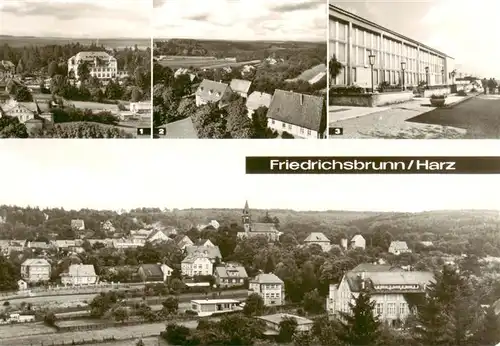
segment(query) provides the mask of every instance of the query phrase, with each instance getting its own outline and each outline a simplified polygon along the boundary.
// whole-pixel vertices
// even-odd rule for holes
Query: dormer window
[[[204,87],[202,85],[200,88],[201,91],[204,91]]]
[[[218,97],[220,97],[221,96],[220,92],[217,92],[216,95]]]
[[[209,90],[209,95],[212,95],[213,91],[214,90]]]

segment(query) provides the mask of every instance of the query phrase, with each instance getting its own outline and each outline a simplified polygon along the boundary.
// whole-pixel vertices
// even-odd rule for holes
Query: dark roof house
[[[325,114],[325,102],[323,97],[309,95],[276,89],[268,110],[267,117],[268,118],[276,120],[310,130],[315,131],[319,134],[322,134],[325,130],[326,123]]]
[[[163,281],[164,275],[164,274],[159,264],[143,264],[139,266],[138,273],[142,278],[145,281],[150,281],[148,282],[157,281]]]

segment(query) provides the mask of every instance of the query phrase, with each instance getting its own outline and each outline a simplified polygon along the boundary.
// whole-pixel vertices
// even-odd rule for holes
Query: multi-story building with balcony
[[[256,276],[256,277],[249,281],[249,295],[256,293],[260,295],[263,298],[265,306],[285,305],[285,286],[283,281],[278,277],[274,274],[270,273],[267,274],[260,274]]]
[[[371,72],[370,55],[374,55],[373,68],[373,84],[377,85],[383,82],[394,85],[416,86],[421,82],[426,82],[428,86],[453,84],[453,73],[455,66],[454,59],[446,54],[413,39],[379,25],[339,7],[329,4],[329,50],[330,58],[334,55],[343,66],[340,74],[333,80],[333,84],[344,85],[358,85],[364,87],[371,87]]]
[[[102,51],[94,51],[92,52],[79,52],[68,60],[68,74],[73,75],[76,79],[80,79],[78,68],[81,64],[86,63],[91,77],[96,77],[99,79],[113,79],[118,77],[118,68],[117,59],[106,52]]]
[[[326,303],[328,313],[335,315],[341,312],[347,313],[351,312],[349,303],[354,303],[354,299],[358,296],[361,291],[365,290],[370,292],[371,298],[375,303],[374,314],[378,316],[382,321],[388,322],[391,326],[396,326],[404,321],[408,316],[416,311],[416,303],[425,293],[426,288],[434,279],[432,272],[414,271],[404,271],[402,268],[392,267],[388,265],[364,264],[359,265],[352,270],[346,273],[339,284],[331,284],[329,288],[329,295]]]
[[[46,281],[50,280],[51,274],[51,266],[49,262],[45,259],[41,258],[32,258],[24,261],[21,265],[21,276],[24,281],[29,282],[37,282]]]

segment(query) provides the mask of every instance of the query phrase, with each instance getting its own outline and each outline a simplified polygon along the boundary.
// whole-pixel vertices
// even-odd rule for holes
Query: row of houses
[[[246,99],[247,115],[251,118],[254,112],[261,107],[267,108],[268,127],[280,133],[287,132],[298,138],[323,138],[322,120],[325,110],[324,98],[285,90],[276,89],[273,95],[264,92],[254,91],[250,94],[251,82],[246,80],[234,79],[229,83],[225,83],[211,80],[203,79],[195,93],[195,102],[198,107],[211,103],[216,103],[221,108],[226,107],[235,94]],[[182,138],[187,134],[193,134],[195,131],[180,131],[181,127],[175,122],[167,125],[167,135],[172,138]],[[182,124],[186,123],[186,119],[182,119]]]

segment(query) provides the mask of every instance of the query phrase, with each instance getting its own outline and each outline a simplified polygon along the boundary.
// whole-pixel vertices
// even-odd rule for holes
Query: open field
[[[89,109],[93,111],[109,111],[113,113],[117,113],[119,112],[118,105],[114,104],[100,103],[96,102],[80,101],[71,101],[69,100],[65,102],[69,105],[73,105],[76,107],[74,108],[83,109]]]
[[[325,64],[319,64],[301,73],[298,77],[292,79],[286,80],[290,82],[301,80],[304,81],[309,81],[313,78],[319,74],[323,72],[323,73],[326,72],[326,68],[327,69]]]
[[[195,59],[191,58],[179,57],[179,59],[171,60],[162,60],[158,62],[160,64],[165,67],[165,66],[169,67],[173,69],[180,68],[187,68],[191,67],[196,68],[213,68],[234,67],[248,65],[258,64],[262,61],[258,60],[254,60],[241,62],[233,62],[222,59],[204,59],[203,57],[199,57],[202,59]]]
[[[40,322],[35,323],[24,323],[4,325],[0,325],[0,345],[4,345],[1,340],[7,338],[27,336],[34,335],[51,334],[55,332],[55,329],[47,326]]]
[[[86,340],[91,344],[92,340],[98,340],[109,339],[113,337],[117,340],[127,340],[142,337],[158,336],[166,327],[166,322],[143,324],[139,325],[109,328],[104,330],[84,331],[64,333],[42,334],[21,335],[5,337],[0,337],[0,345],[18,346],[35,345],[40,345],[63,344],[61,343],[70,344],[74,341]],[[196,328],[199,321],[193,320],[177,323],[190,328]],[[121,345],[121,343],[114,343],[114,345]]]
[[[97,344],[100,346],[136,346],[137,342],[141,339],[140,337],[128,340],[113,341],[101,343]],[[145,338],[141,338],[145,346],[157,346],[159,345],[158,341],[158,337],[149,337]]]
[[[2,45],[7,44],[13,47],[20,47],[32,45],[36,46],[57,45],[73,44],[78,42],[83,45],[89,45],[97,42],[97,38],[61,38],[18,36],[8,36],[0,35],[0,44]],[[123,49],[127,47],[133,47],[137,45],[139,49],[145,49],[151,46],[149,38],[141,39],[126,38],[114,39],[98,38],[98,44],[108,48]]]

